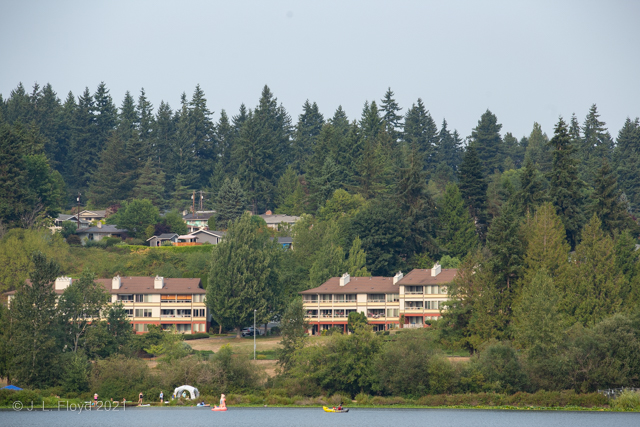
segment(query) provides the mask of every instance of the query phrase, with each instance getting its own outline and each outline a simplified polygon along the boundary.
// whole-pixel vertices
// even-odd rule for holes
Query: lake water
[[[241,427],[271,426],[276,427],[332,427],[337,426],[360,427],[422,427],[426,426],[447,427],[513,427],[558,427],[562,426],[599,427],[606,425],[618,427],[640,426],[640,413],[544,411],[522,411],[431,409],[352,409],[347,414],[326,413],[320,408],[231,408],[226,412],[214,412],[206,408],[129,408],[117,411],[92,411],[74,412],[63,409],[59,410],[39,411],[0,411],[0,427],[72,427],[79,426],[104,427],[121,426],[150,427],[222,427],[226,426]]]

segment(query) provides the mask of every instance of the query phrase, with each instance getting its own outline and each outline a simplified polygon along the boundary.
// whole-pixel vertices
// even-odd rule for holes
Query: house
[[[187,334],[207,331],[209,327],[209,312],[205,302],[206,290],[202,287],[201,280],[197,278],[130,277],[123,277],[117,276],[112,278],[97,279],[96,282],[104,286],[105,290],[111,295],[110,303],[122,303],[135,332],[140,334],[148,331],[149,325],[160,325],[165,331],[173,328],[179,332]],[[67,287],[72,284],[73,279],[69,277],[59,277],[55,280],[54,287],[56,294],[61,295]],[[15,290],[7,293],[9,305],[15,294]]]
[[[437,320],[441,315],[441,303],[447,300],[447,285],[451,283],[456,276],[457,270],[453,269],[443,270],[437,262],[432,269],[423,270],[415,269],[405,276],[400,272],[393,277],[351,277],[347,274],[329,279],[319,287],[301,292],[306,315],[306,321],[310,324],[309,334],[316,334],[333,327],[339,327],[346,331],[348,314],[355,311],[364,313],[375,331],[399,327],[406,328],[425,327],[425,321]]]
[[[188,229],[190,233],[203,228],[208,230],[208,222],[209,218],[215,215],[215,211],[196,211],[195,213],[183,214],[183,220],[187,225]]]
[[[54,219],[55,226],[58,227],[62,227],[63,222],[69,221],[70,222],[74,222],[72,223],[77,224],[77,215],[59,214],[57,218]],[[91,222],[84,219],[80,219],[80,228],[85,227],[89,227]]]
[[[152,247],[157,247],[162,246],[163,243],[167,241],[172,243],[178,241],[178,234],[174,233],[164,233],[158,236],[152,236],[151,238],[147,239],[147,242],[149,242],[149,246]]]
[[[106,237],[117,237],[123,239],[127,237],[127,230],[122,229],[118,229],[115,225],[103,225],[99,223],[94,227],[81,228],[77,230],[75,234],[77,234],[81,240],[83,245],[85,245],[87,241],[99,241]]]
[[[292,237],[278,237],[277,240],[280,245],[285,249],[293,249],[293,241]]]
[[[282,223],[286,224],[290,226],[301,218],[298,216],[291,216],[283,214],[274,214],[270,211],[265,212],[267,213],[259,215],[259,216],[264,219],[268,227],[274,229],[278,229]]]
[[[214,231],[202,229],[197,231],[190,233],[191,236],[195,236],[198,243],[204,243],[213,244],[213,245],[217,244],[224,238],[225,232],[221,231]]]

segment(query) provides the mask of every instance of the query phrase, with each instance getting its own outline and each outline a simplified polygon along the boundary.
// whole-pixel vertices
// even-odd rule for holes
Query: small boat
[[[214,406],[214,407],[210,409],[213,411],[227,411],[227,407],[223,407]]]
[[[349,409],[345,409],[339,410],[336,408],[331,408],[324,406],[323,405],[323,409],[325,412],[340,413],[346,413],[350,410]]]

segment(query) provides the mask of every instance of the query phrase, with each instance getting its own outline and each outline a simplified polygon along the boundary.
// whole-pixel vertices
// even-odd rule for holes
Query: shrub
[[[613,400],[613,404],[612,406],[616,409],[627,411],[640,409],[640,393],[634,391],[628,390],[624,390],[618,397]]]
[[[185,334],[184,336],[184,340],[193,340],[200,339],[209,338],[210,335],[206,333],[196,333],[194,334]]]
[[[357,404],[362,405],[366,405],[370,403],[370,396],[365,393],[360,393],[356,395],[354,400],[356,400]]]

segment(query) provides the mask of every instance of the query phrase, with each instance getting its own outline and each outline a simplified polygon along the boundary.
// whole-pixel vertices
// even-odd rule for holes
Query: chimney
[[[97,228],[101,229],[102,227],[102,222],[98,221],[97,224]]]
[[[272,215],[272,211],[271,210],[267,210],[265,213],[265,215]]]
[[[121,288],[121,278],[118,274],[118,276],[113,277],[112,282],[112,288],[113,290],[117,290]]]
[[[154,289],[162,289],[164,285],[164,282],[163,277],[156,276],[154,279]]]
[[[403,274],[400,270],[393,278],[393,283],[394,285],[403,278]]]
[[[344,286],[350,282],[350,275],[347,273],[346,273],[340,278],[339,282],[340,286]]]
[[[436,262],[431,270],[431,275],[432,277],[436,277],[441,271],[441,265],[437,262]]]
[[[63,276],[56,278],[54,286],[55,291],[56,290],[63,290],[69,287],[70,286],[72,282],[72,278],[64,276]]]

